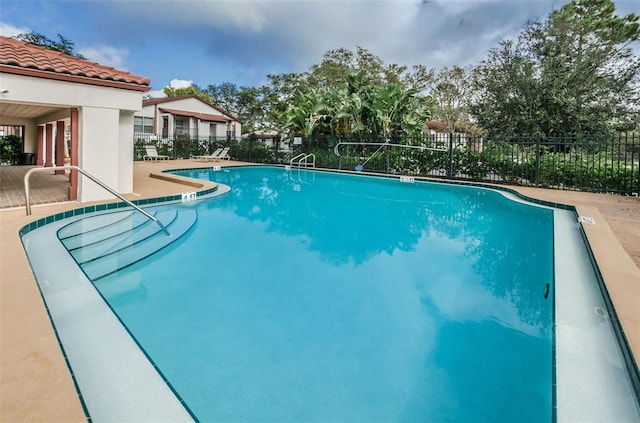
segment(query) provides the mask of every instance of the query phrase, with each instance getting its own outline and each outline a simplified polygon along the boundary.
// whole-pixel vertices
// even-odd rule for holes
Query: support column
[[[45,163],[45,167],[52,167],[54,163],[54,154],[53,131],[53,124],[45,124],[46,131],[45,138],[45,152],[46,156]]]
[[[77,108],[71,108],[70,111],[70,134],[71,138],[70,143],[70,164],[74,166],[78,166],[79,160],[78,161],[79,153],[79,114]],[[75,170],[71,170],[70,175],[69,200],[77,200],[78,196],[78,172]]]
[[[57,121],[56,126],[56,139],[55,162],[56,166],[64,166],[64,155],[65,151],[64,140],[65,121]],[[56,170],[54,174],[59,174],[61,175],[67,172],[64,170]]]
[[[45,162],[44,149],[44,128],[41,124],[38,127],[37,147],[36,160],[36,164],[39,166],[43,166]]]

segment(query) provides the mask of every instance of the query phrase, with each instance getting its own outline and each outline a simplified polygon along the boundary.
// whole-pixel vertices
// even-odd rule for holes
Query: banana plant
[[[293,103],[285,112],[285,128],[295,133],[305,136],[311,137],[319,126],[327,124],[331,115],[329,107],[323,94],[311,89],[306,92],[298,91]]]

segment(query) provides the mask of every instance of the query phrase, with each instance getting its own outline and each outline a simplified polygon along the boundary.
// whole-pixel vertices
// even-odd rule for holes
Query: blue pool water
[[[197,221],[185,236],[161,251],[118,272],[93,281],[102,296],[197,419],[204,421],[553,421],[553,211],[508,200],[496,191],[428,182],[409,184],[390,179],[271,168],[250,167],[215,171],[179,171],[179,175],[209,179],[232,187],[229,193],[215,198],[178,205],[148,208],[159,213],[178,208],[197,212]],[[545,284],[550,284],[551,294],[545,299]]]

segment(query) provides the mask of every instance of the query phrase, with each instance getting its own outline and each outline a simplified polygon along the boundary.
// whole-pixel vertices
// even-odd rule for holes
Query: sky
[[[242,86],[258,86],[266,84],[266,75],[305,71],[322,60],[326,51],[343,48],[355,51],[360,46],[388,63],[408,66],[421,65],[438,70],[444,67],[477,65],[502,40],[516,37],[528,20],[545,20],[551,11],[567,4],[567,0],[201,0],[43,0],[0,0],[0,35],[11,36],[34,31],[56,41],[58,33],[75,43],[76,52],[95,62],[151,79],[152,97],[161,97],[164,86],[182,87],[195,84],[202,88],[227,82]],[[616,0],[617,14],[640,13],[640,0]]]

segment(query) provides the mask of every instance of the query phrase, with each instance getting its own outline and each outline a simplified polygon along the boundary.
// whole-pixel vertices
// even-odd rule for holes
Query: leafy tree
[[[165,86],[163,89],[164,94],[168,97],[174,97],[191,95],[195,95],[204,100],[210,103],[213,103],[211,95],[206,91],[202,89],[196,85],[193,84],[187,87],[176,88],[169,86]]]
[[[541,74],[541,96],[547,110],[547,127],[543,132],[571,132],[604,131],[614,122],[628,119],[630,108],[629,100],[634,94],[633,80],[637,82],[640,75],[640,59],[633,56],[629,44],[640,39],[639,17],[634,14],[621,17],[616,16],[614,3],[610,0],[575,0],[559,10],[552,12],[546,24],[533,24],[527,35],[531,38],[531,51],[538,61]]]
[[[433,83],[435,77],[435,73],[434,69],[430,69],[423,65],[415,65],[412,67],[412,71],[405,74],[403,80],[403,84],[408,87],[415,89],[419,93],[425,93],[428,89]]]
[[[212,101],[212,103],[226,111],[232,112],[237,114],[239,107],[240,92],[242,91],[242,87],[238,87],[237,85],[230,82],[226,82],[216,85],[209,85],[206,91],[209,95]]]
[[[260,108],[256,110],[255,122],[255,129],[260,130],[275,130],[280,131],[285,125],[287,119],[285,113],[294,98],[300,91],[305,92],[307,86],[304,80],[304,74],[292,73],[284,74],[271,74],[267,75],[267,84],[261,87],[259,91],[259,96]]]
[[[370,76],[361,71],[347,76],[346,80],[340,87],[331,89],[326,93],[309,88],[305,91],[300,90],[284,114],[286,118],[285,128],[302,135],[311,136],[321,134],[354,134],[368,138],[386,138],[395,134],[408,134],[419,133],[423,130],[428,114],[427,103],[423,97],[418,96],[416,91],[395,83],[380,85],[372,84]]]
[[[348,75],[356,72],[357,66],[355,56],[353,52],[344,48],[334,50],[330,50],[324,54],[322,62],[311,66],[306,77],[307,84],[311,87],[324,91],[328,91],[333,88],[337,88],[345,82]]]
[[[469,107],[470,111],[478,125],[490,133],[497,134],[531,133],[542,132],[539,113],[544,111],[539,102],[539,82],[536,78],[536,70],[534,61],[529,58],[521,43],[508,40],[500,42],[500,47],[489,51],[488,58],[481,62],[480,66],[474,69],[472,79],[472,90],[475,90],[475,96]]]
[[[415,88],[419,91],[426,86],[425,79],[429,77],[429,71],[423,66],[414,66],[412,71],[408,71],[407,65],[387,64],[381,59],[366,49],[358,46],[355,52],[344,48],[327,51],[324,55],[321,63],[313,65],[306,73],[305,77],[307,84],[317,90],[327,92],[333,89],[337,89],[346,82],[348,77],[353,74],[362,73],[367,76],[373,85],[396,84]]]
[[[211,97],[212,103],[226,111],[236,115],[243,123],[243,129],[247,132],[251,132],[255,130],[257,126],[256,117],[261,116],[262,108],[262,89],[255,87],[250,87],[238,86],[230,82],[226,82],[221,84],[208,86],[207,91]]]
[[[86,58],[81,55],[74,52],[75,45],[72,41],[60,34],[57,33],[58,41],[52,40],[42,34],[32,31],[28,33],[23,33],[16,36],[14,38],[21,41],[55,51],[81,59],[86,60]]]
[[[433,118],[439,120],[446,122],[448,132],[453,133],[458,123],[462,122],[469,123],[468,109],[467,105],[470,88],[469,79],[469,71],[457,66],[453,66],[455,67],[442,69],[434,78],[433,87],[431,91],[431,95],[434,101]]]
[[[633,55],[630,45],[640,39],[640,25],[638,15],[632,14],[620,17],[615,14],[615,4],[610,0],[574,0],[552,13],[546,22],[531,22],[524,29],[517,41],[503,41],[498,48],[489,52],[489,57],[475,69],[473,81],[475,96],[470,109],[480,125],[491,132],[541,132],[545,134],[600,132],[627,125],[631,122],[639,107],[640,59]]]
[[[313,129],[314,133],[334,133],[338,134],[357,133],[364,136],[366,125],[369,125],[370,103],[370,95],[373,87],[390,84],[396,84],[404,90],[413,89],[416,94],[423,93],[433,77],[433,71],[421,65],[414,66],[410,72],[406,66],[393,64],[387,65],[382,60],[365,49],[359,47],[355,52],[343,48],[326,52],[321,63],[311,66],[307,72],[299,73],[271,74],[267,75],[267,83],[260,87],[240,87],[228,82],[217,85],[209,85],[205,91],[194,86],[183,89],[165,88],[166,95],[179,95],[208,93],[213,103],[228,111],[236,114],[243,122],[243,130],[250,132],[262,130],[273,130],[280,131],[286,128],[293,129],[300,133]],[[322,103],[332,111],[331,119],[325,119],[307,128],[294,116],[286,113],[310,112],[314,108],[309,105],[310,98],[319,99],[322,94]]]

